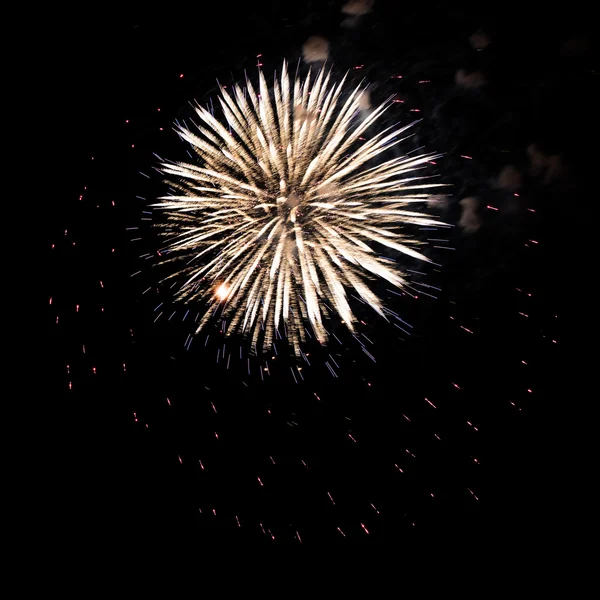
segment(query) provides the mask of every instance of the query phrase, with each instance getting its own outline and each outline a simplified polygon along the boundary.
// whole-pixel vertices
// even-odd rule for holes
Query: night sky
[[[46,293],[50,377],[46,394],[59,408],[61,424],[51,494],[59,500],[55,522],[63,533],[85,542],[189,541],[195,543],[394,543],[439,535],[523,535],[565,527],[572,464],[561,446],[568,434],[562,347],[569,321],[562,263],[565,213],[583,204],[583,176],[591,163],[578,141],[590,115],[596,74],[585,13],[521,15],[517,2],[476,14],[450,2],[406,3],[377,0],[370,13],[354,19],[341,13],[342,1],[271,1],[235,10],[221,2],[194,9],[166,5],[157,11],[84,13],[57,28],[53,92],[59,106],[62,174],[52,185],[45,257],[49,276]],[[326,37],[337,80],[350,70],[350,82],[369,81],[373,105],[394,94],[398,101],[387,125],[422,119],[408,145],[442,153],[431,171],[449,186],[444,203],[430,210],[455,227],[444,232],[446,243],[429,242],[432,258],[441,267],[425,270],[408,259],[419,292],[384,297],[407,325],[398,329],[359,304],[360,340],[342,332],[325,349],[309,341],[306,360],[297,361],[282,341],[276,354],[249,358],[247,343],[237,338],[224,340],[217,327],[189,339],[199,307],[172,304],[173,291],[159,283],[160,267],[153,268],[160,243],[152,226],[151,202],[165,191],[156,156],[183,160],[186,148],[172,127],[191,116],[190,100],[207,106],[223,85],[256,76],[259,62],[269,81],[284,58],[305,73],[301,47],[313,34]],[[478,198],[474,232],[460,225],[463,198]]]

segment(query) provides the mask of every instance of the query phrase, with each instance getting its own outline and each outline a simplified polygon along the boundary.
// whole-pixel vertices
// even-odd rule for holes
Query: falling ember
[[[286,62],[271,90],[261,71],[257,90],[248,79],[245,90],[236,85],[230,90],[220,87],[223,123],[210,111],[198,105],[194,108],[203,125],[194,132],[180,125],[176,131],[200,156],[199,164],[163,162],[162,172],[173,177],[169,184],[174,191],[153,206],[163,210],[166,218],[158,224],[168,241],[169,263],[184,258],[166,279],[183,278],[175,299],[188,303],[202,301],[207,305],[196,334],[216,316],[228,319],[227,335],[237,332],[246,335],[257,350],[269,349],[283,325],[298,357],[310,324],[310,336],[325,344],[329,337],[324,325],[328,304],[351,332],[357,322],[347,297],[352,293],[384,317],[383,302],[371,288],[374,277],[401,289],[407,285],[403,272],[379,255],[383,246],[418,260],[430,262],[418,249],[418,243],[406,230],[416,226],[443,225],[417,208],[429,201],[428,189],[440,186],[417,172],[440,155],[430,154],[383,158],[383,154],[406,139],[411,124],[399,129],[389,128],[370,136],[371,127],[394,102],[390,99],[359,119],[361,86],[342,99],[345,80],[333,84],[330,71],[322,69],[304,80],[289,78]],[[370,138],[358,143],[369,132]]]

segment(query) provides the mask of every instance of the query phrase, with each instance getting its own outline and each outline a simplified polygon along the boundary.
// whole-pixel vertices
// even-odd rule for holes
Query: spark
[[[257,91],[248,78],[245,87],[219,88],[223,123],[201,105],[194,106],[201,123],[196,132],[179,125],[175,128],[181,138],[192,146],[199,159],[199,163],[161,163],[162,172],[172,178],[168,183],[175,192],[160,199],[153,207],[164,211],[165,217],[159,224],[168,242],[169,259],[183,264],[165,279],[183,278],[174,298],[187,303],[201,301],[208,305],[195,333],[199,333],[216,314],[230,321],[226,336],[236,332],[250,337],[253,348],[270,349],[282,321],[298,358],[307,334],[325,345],[329,337],[323,321],[335,312],[352,333],[357,322],[347,297],[351,291],[385,319],[382,302],[368,283],[381,278],[400,290],[406,286],[405,274],[378,253],[384,248],[424,261],[432,262],[416,249],[419,243],[405,234],[405,226],[438,226],[443,224],[412,207],[429,201],[428,188],[443,186],[416,174],[439,154],[406,155],[381,160],[383,154],[409,137],[403,135],[414,123],[400,128],[390,127],[359,141],[394,103],[391,98],[365,116],[360,114],[361,86],[346,92],[344,77],[340,83],[331,82],[331,70],[322,69],[313,77],[290,79],[286,62],[270,90],[261,71]]]
[[[217,288],[215,295],[221,300],[225,300],[227,297],[229,293],[229,287],[224,283]]]

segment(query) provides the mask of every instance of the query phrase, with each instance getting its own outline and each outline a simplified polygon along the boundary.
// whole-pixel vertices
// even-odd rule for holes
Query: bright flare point
[[[227,285],[226,284],[222,284],[217,288],[216,292],[216,296],[221,300],[225,300],[227,297],[229,293],[229,289]]]

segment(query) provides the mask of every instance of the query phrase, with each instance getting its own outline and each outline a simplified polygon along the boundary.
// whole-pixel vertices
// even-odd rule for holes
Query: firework
[[[282,325],[297,354],[309,323],[319,343],[329,340],[324,321],[335,313],[352,332],[356,321],[347,298],[352,291],[384,317],[382,301],[373,290],[372,282],[380,278],[400,289],[407,283],[395,263],[381,256],[380,251],[395,251],[423,261],[430,260],[415,248],[419,244],[404,232],[406,225],[435,226],[441,223],[411,207],[426,203],[430,196],[425,190],[437,186],[414,174],[437,156],[431,154],[380,159],[389,149],[403,141],[402,135],[409,127],[389,128],[368,137],[372,127],[392,104],[392,98],[367,114],[360,111],[363,86],[347,91],[344,77],[338,84],[331,82],[331,70],[321,69],[314,78],[289,77],[286,63],[270,90],[261,71],[257,92],[248,79],[245,90],[236,85],[231,92],[221,87],[219,101],[223,116],[222,122],[202,106],[194,107],[201,123],[195,131],[178,126],[178,134],[195,149],[200,164],[162,163],[162,172],[171,176],[172,194],[159,199],[155,207],[165,211],[164,230],[168,243],[169,260],[180,262],[169,278],[184,277],[175,298],[187,302],[201,301],[206,310],[199,323],[198,332],[217,314],[227,322],[227,333],[240,332],[251,338],[253,348],[269,348]]]

